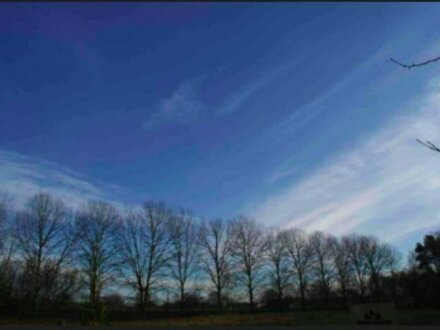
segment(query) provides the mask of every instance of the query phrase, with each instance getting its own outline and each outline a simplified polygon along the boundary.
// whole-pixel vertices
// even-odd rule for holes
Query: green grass
[[[440,310],[407,310],[403,311],[397,311],[398,316],[398,320],[399,324],[406,325],[440,325]]]
[[[123,327],[186,327],[209,326],[231,326],[254,325],[308,325],[312,326],[327,325],[350,325],[354,324],[354,316],[348,311],[292,311],[288,312],[242,313],[209,314],[197,316],[177,317],[171,317],[166,319],[152,320],[116,322],[111,322],[109,325]],[[396,313],[396,320],[399,325],[440,325],[440,310],[398,310]],[[29,322],[17,320],[0,320],[0,324],[44,324],[56,324],[56,320],[40,320],[36,322]]]
[[[331,311],[327,312],[293,312],[271,313],[258,313],[252,314],[248,313],[244,314],[232,313],[189,317],[173,318],[162,320],[133,321],[125,322],[116,322],[111,325],[118,326],[141,327],[163,327],[210,326],[229,326],[252,325],[335,325],[352,324],[351,314],[347,312],[340,312]]]
[[[355,321],[353,315],[347,311],[312,311],[302,312],[298,311],[296,312],[262,313],[249,314],[249,313],[240,314],[236,313],[231,313],[212,315],[206,315],[190,317],[177,317],[164,320],[131,321],[123,322],[115,322],[111,324],[117,326],[136,327],[179,327],[202,326],[230,326],[253,325],[308,325],[312,326],[325,325],[353,325]],[[440,325],[440,310],[418,310],[406,311],[401,310],[396,312],[396,317],[398,325]]]

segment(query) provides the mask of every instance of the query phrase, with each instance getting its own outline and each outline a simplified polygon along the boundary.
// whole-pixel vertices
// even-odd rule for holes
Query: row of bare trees
[[[382,278],[395,270],[399,261],[399,254],[393,247],[373,237],[353,235],[338,238],[321,232],[308,234],[297,228],[283,230],[265,227],[251,218],[241,216],[231,220],[200,220],[184,209],[174,210],[162,203],[147,202],[141,207],[123,211],[106,202],[91,201],[74,211],[69,209],[64,202],[47,193],[37,193],[21,208],[14,210],[10,199],[4,194],[0,199],[0,289],[1,297],[29,304],[36,316],[42,305],[60,305],[65,300],[79,301],[79,292],[86,292],[87,302],[94,309],[99,308],[104,294],[110,287],[133,298],[137,307],[143,312],[156,300],[163,296],[164,288],[175,291],[183,310],[187,295],[197,289],[204,295],[214,297],[217,308],[222,309],[228,299],[246,298],[252,311],[265,293],[272,292],[280,306],[287,295],[298,296],[301,306],[305,308],[307,299],[315,293],[324,308],[331,297],[339,296],[346,306],[353,297],[381,300]]]

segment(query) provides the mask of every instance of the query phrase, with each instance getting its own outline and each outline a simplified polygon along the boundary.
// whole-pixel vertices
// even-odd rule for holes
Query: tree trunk
[[[328,300],[329,294],[328,290],[329,291],[327,287],[325,287],[324,290],[324,308],[326,309],[328,305]]]
[[[249,299],[250,307],[250,311],[253,312],[254,308],[254,304],[253,289],[251,285],[249,285]]]
[[[222,299],[221,292],[221,287],[217,287],[216,297],[217,299],[217,307],[218,311],[222,311],[223,309]]]
[[[364,303],[365,303],[365,288],[363,284],[361,284],[360,287],[360,294],[361,302]]]
[[[145,315],[147,304],[147,292],[145,288],[141,287],[139,287],[138,290],[139,299],[138,304],[138,308],[141,314],[143,318]]]
[[[278,298],[277,296],[278,302],[278,308],[280,311],[283,310],[283,294],[281,286],[279,286],[278,289]]]
[[[184,290],[183,286],[181,286],[180,291],[180,309],[182,313],[184,309]]]
[[[301,302],[301,306],[304,311],[305,307],[305,287],[303,279],[301,275],[299,276],[300,286],[300,290]]]
[[[373,277],[372,275],[372,279],[374,287],[376,301],[379,303],[381,302],[381,295],[380,288],[379,279],[377,275],[374,275]]]
[[[348,309],[348,302],[347,291],[344,284],[343,286],[342,284],[341,288],[343,300],[344,308],[347,309]]]

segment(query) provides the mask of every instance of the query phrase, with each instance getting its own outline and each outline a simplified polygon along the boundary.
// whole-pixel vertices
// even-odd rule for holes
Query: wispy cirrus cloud
[[[284,75],[290,72],[300,64],[307,56],[303,55],[291,61],[288,61],[273,68],[265,71],[254,80],[245,85],[237,91],[229,96],[224,101],[216,110],[217,113],[223,115],[232,113],[238,110],[252,97],[266,87],[272,82]]]
[[[97,200],[104,200],[117,202],[116,197],[120,193],[120,189],[111,185],[97,184],[92,183],[77,172],[54,163],[40,159],[32,158],[18,153],[0,150],[0,190],[10,194],[13,198],[16,206],[20,207],[29,197],[38,192],[43,191],[51,192],[63,200],[71,207],[77,207],[88,199]]]
[[[297,226],[309,231],[320,230],[342,235],[353,231],[376,235],[388,241],[398,241],[407,235],[440,226],[440,210],[438,206],[438,197],[440,193],[440,154],[427,149],[416,142],[417,138],[440,143],[440,111],[440,94],[437,81],[429,93],[421,98],[418,106],[408,115],[391,118],[388,123],[362,139],[350,145],[350,149],[328,161],[319,168],[272,197],[267,198],[253,214],[263,221],[270,221],[276,225],[287,227]]]
[[[275,170],[269,179],[269,184],[273,184],[291,176],[292,175],[297,172],[298,168],[295,166],[290,165],[289,167],[285,166],[283,166]]]
[[[199,93],[200,85],[203,80],[199,78],[186,81],[180,84],[174,92],[168,97],[159,102],[157,109],[143,124],[143,127],[148,130],[152,130],[165,125],[178,125],[187,124],[199,118],[206,111],[206,106],[200,98]]]
[[[304,57],[301,57],[294,61],[285,63],[263,73],[256,79],[243,85],[243,87],[226,96],[220,104],[213,106],[209,106],[201,99],[202,84],[206,81],[205,76],[187,80],[181,83],[173,93],[159,102],[156,108],[143,124],[144,129],[151,131],[167,125],[187,125],[210,113],[216,116],[223,116],[234,112],[238,110],[252,97],[269,84],[290,70],[296,67]]]

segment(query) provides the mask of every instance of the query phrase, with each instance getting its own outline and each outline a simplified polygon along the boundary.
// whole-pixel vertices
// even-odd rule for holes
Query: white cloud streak
[[[206,80],[203,78],[194,78],[181,83],[173,93],[168,97],[159,102],[157,108],[143,124],[143,127],[147,130],[152,131],[166,125],[187,125],[199,119],[206,114],[208,114],[209,107],[203,101],[200,96],[201,84]],[[246,84],[237,91],[226,97],[222,103],[212,108],[211,114],[219,116],[227,115],[238,110],[252,97],[271,82],[278,78],[283,74],[285,74],[297,66],[304,57],[304,56],[292,61],[285,63],[265,72],[255,80]]]
[[[440,154],[426,148],[416,142],[416,138],[427,139],[440,144],[440,111],[440,91],[432,86],[429,95],[422,98],[418,107],[412,110],[410,115],[391,118],[389,122],[361,140],[352,144],[350,149],[341,153],[304,178],[299,180],[283,191],[265,200],[254,214],[257,219],[284,227],[298,226],[308,231],[321,230],[337,234],[343,234],[351,232],[360,232],[376,235],[385,240],[395,243],[409,234],[434,228],[440,225],[440,211],[438,200],[440,193]]]
[[[274,172],[269,179],[268,183],[270,184],[274,184],[284,179],[289,177],[299,170],[296,168],[298,167],[292,166],[288,167],[281,167],[275,170]]]
[[[88,199],[101,200],[112,200],[108,193],[116,190],[110,186],[101,187],[88,181],[78,173],[69,169],[48,161],[28,157],[17,153],[0,150],[0,190],[12,195],[15,206],[20,207],[31,196],[37,192],[44,191],[50,192],[63,199],[70,207],[76,208]]]
[[[170,97],[164,99],[159,103],[157,111],[152,114],[143,124],[143,127],[147,130],[154,130],[164,125],[175,124],[187,124],[199,118],[206,111],[206,106],[199,97],[198,89],[201,79],[192,79],[194,80],[189,80],[179,85],[175,92],[174,91]]]

